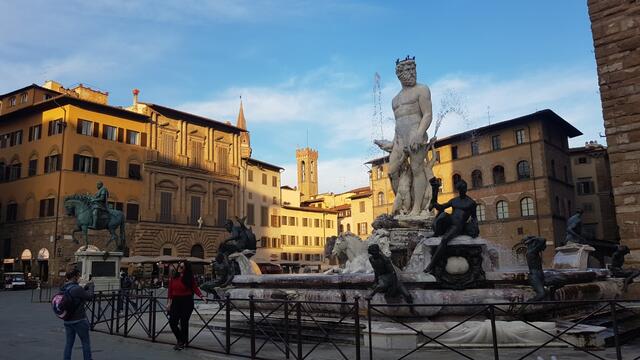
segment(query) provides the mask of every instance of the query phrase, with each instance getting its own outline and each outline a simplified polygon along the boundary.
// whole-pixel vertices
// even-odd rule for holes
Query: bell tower
[[[237,119],[237,123],[236,127],[246,130],[240,134],[240,152],[242,158],[250,158],[252,151],[250,143],[250,135],[247,129],[246,119],[245,118],[243,108],[242,97],[240,97],[240,106],[238,115]]]
[[[298,189],[301,193],[301,200],[307,200],[310,196],[318,194],[318,177],[317,167],[318,151],[307,147],[305,148],[296,150],[297,171]]]

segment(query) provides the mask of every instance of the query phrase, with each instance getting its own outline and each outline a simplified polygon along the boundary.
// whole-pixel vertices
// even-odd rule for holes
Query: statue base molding
[[[75,261],[76,266],[81,273],[80,283],[83,284],[87,282],[91,279],[95,285],[95,291],[105,291],[118,290],[120,287],[120,282],[119,273],[121,260],[123,256],[123,252],[118,252],[100,251],[95,246],[83,247],[75,252]]]

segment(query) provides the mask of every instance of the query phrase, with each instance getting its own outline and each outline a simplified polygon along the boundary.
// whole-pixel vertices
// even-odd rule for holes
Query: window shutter
[[[118,128],[118,132],[117,139],[118,142],[123,142],[124,138],[124,129],[122,128]]]
[[[33,140],[33,132],[34,128],[32,127],[30,127],[29,130],[28,140],[31,141]]]
[[[102,134],[102,138],[105,139],[107,139],[106,125],[103,124]]]
[[[45,210],[46,200],[42,199],[44,200],[40,200],[39,217],[44,217],[45,215]]]
[[[93,125],[93,136],[97,138],[98,136],[99,138],[99,124],[98,122],[94,122]]]
[[[147,145],[147,134],[143,132],[141,134],[141,141],[140,145],[143,147],[146,147]]]
[[[81,134],[82,132],[82,124],[83,120],[79,120],[78,118],[76,129],[76,133],[78,134]]]
[[[56,162],[56,167],[55,169],[56,171],[60,171],[62,166],[62,159],[60,154],[56,155],[55,154]]]
[[[44,166],[44,173],[48,173],[50,158],[51,157],[45,157]]]
[[[98,174],[99,162],[99,158],[92,158],[93,162],[92,165],[92,169],[91,169],[93,174]]]
[[[52,134],[52,126],[53,122],[51,121],[49,121],[48,124],[48,136],[51,136]]]
[[[79,156],[78,154],[74,154],[73,157],[73,171],[79,171],[80,166],[79,165]]]
[[[47,201],[47,216],[53,216],[55,211],[54,206],[55,208],[55,200],[53,199],[49,199],[49,201]]]

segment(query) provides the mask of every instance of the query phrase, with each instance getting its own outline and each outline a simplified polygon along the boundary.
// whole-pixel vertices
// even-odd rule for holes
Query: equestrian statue
[[[110,234],[110,238],[106,246],[115,240],[117,251],[123,251],[125,247],[125,217],[122,211],[108,208],[108,202],[109,194],[108,190],[101,181],[97,181],[97,188],[98,190],[95,195],[87,194],[75,194],[64,197],[64,206],[66,214],[70,216],[75,216],[76,220],[76,226],[72,232],[72,236],[75,243],[80,243],[75,237],[76,232],[82,232],[84,236],[85,249],[89,246],[88,233],[88,229],[97,230],[108,230]],[[119,236],[115,233],[118,228],[120,232]]]

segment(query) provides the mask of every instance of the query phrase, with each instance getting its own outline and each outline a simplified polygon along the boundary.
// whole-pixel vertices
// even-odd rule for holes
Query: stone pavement
[[[30,291],[0,291],[0,359],[61,359],[64,346],[64,332],[62,321],[56,318],[51,311],[48,303],[30,303]],[[121,360],[152,359],[156,360],[175,359],[238,359],[238,358],[192,349],[176,352],[170,345],[106,334],[98,332],[91,332],[93,359],[116,359]],[[550,348],[544,349],[526,359],[541,360],[591,359],[590,355],[567,348]],[[409,356],[408,359],[462,359],[460,355],[442,350],[424,350]],[[331,346],[323,346],[306,359],[322,359],[333,360],[339,358],[337,353]],[[634,359],[640,356],[640,338],[623,348],[623,359]],[[463,352],[475,359],[493,359],[492,349],[464,349]],[[527,349],[500,349],[500,359],[516,359],[526,353]],[[374,360],[399,358],[401,353],[390,351],[376,351]],[[615,359],[615,349],[609,349],[594,351],[599,356],[606,359]],[[82,359],[82,354],[79,339],[76,339],[73,359]],[[281,353],[269,351],[260,354],[271,359],[285,358]],[[368,354],[363,350],[362,359],[368,359]],[[165,333],[163,337],[170,340],[170,333]],[[350,357],[352,352],[348,351],[349,346],[345,347],[346,352]]]

